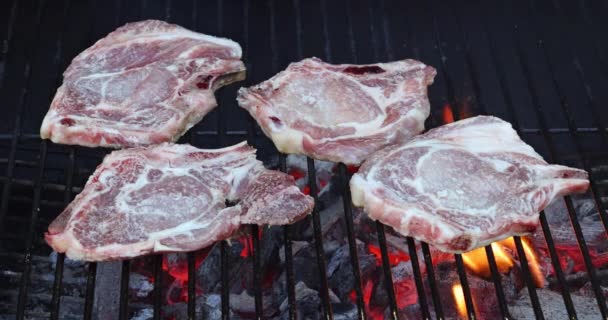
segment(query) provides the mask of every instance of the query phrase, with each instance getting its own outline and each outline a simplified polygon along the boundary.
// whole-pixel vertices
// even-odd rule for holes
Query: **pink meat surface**
[[[213,150],[203,150],[187,145],[164,144],[146,148],[137,148],[115,151],[107,156],[89,179],[83,190],[67,208],[51,223],[45,236],[48,244],[57,252],[65,252],[69,258],[93,261],[129,258],[149,253],[191,251],[211,245],[215,241],[226,239],[242,224],[263,224],[280,225],[294,222],[310,213],[314,204],[312,198],[300,192],[292,177],[281,172],[268,170],[255,157],[255,150],[244,142],[228,148]],[[227,202],[237,203],[233,206],[226,206]]]
[[[407,60],[369,65],[332,65],[314,58],[290,64],[288,68],[266,81],[253,87],[239,89],[238,103],[255,118],[265,133],[282,153],[304,154],[317,159],[358,165],[372,153],[388,145],[405,142],[424,130],[424,122],[430,111],[426,87],[432,83],[436,72],[433,68],[414,60]]]
[[[363,164],[350,182],[353,204],[363,207],[370,217],[392,227],[403,235],[415,237],[447,252],[465,252],[511,236],[529,234],[539,226],[539,212],[556,198],[564,194],[585,192],[589,184],[587,172],[582,170],[559,165],[549,165],[528,145],[521,140],[510,124],[495,117],[480,116],[456,122],[432,130],[400,146],[388,148],[375,154]]]
[[[41,126],[41,137],[57,143],[82,145],[91,147],[100,146],[117,148],[139,146],[175,141],[217,105],[213,92],[221,86],[243,79],[245,75],[245,67],[241,60],[241,47],[229,39],[218,38],[190,31],[179,26],[160,21],[147,20],[122,26],[78,55],[64,73],[63,84],[57,91],[50,108]]]

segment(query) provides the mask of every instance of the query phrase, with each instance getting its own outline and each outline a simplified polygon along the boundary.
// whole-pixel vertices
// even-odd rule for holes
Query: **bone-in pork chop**
[[[312,209],[314,202],[312,198],[300,192],[292,177],[281,172],[268,170],[255,157],[255,149],[243,143],[231,147],[214,150],[203,150],[187,145],[163,144],[153,147],[119,150],[108,155],[89,179],[83,190],[67,208],[51,223],[45,236],[47,242],[54,250],[65,253],[69,258],[93,261],[129,258],[149,253],[191,251],[205,247],[216,241],[228,238],[242,224],[289,224],[307,215]],[[226,203],[237,203],[227,207]]]
[[[350,183],[353,203],[364,208],[370,217],[385,223],[401,233],[429,243],[442,251],[451,252],[464,252],[515,235],[529,234],[539,226],[539,212],[554,199],[564,194],[584,192],[589,184],[587,172],[582,170],[559,165],[549,165],[528,145],[521,140],[510,124],[494,117],[480,116],[456,122],[431,130],[398,147],[388,148],[375,154],[362,165],[358,173],[354,175]]]
[[[317,159],[358,165],[371,154],[387,145],[405,142],[424,129],[424,122],[429,114],[429,102],[427,96],[427,86],[431,84],[436,73],[433,68],[414,60],[406,60],[368,65],[332,65],[315,58],[290,64],[288,68],[266,81],[253,87],[240,89],[238,99],[240,106],[247,110],[258,122],[266,135],[272,139],[278,150],[285,153],[304,154]]]
[[[216,106],[214,91],[224,85],[243,79],[245,74],[244,64],[240,61],[241,49],[238,44],[230,40],[193,32],[178,26],[161,21],[147,20],[122,26],[78,55],[64,73],[63,83],[57,92],[41,127],[41,137],[57,143],[120,148],[155,144],[174,141]]]

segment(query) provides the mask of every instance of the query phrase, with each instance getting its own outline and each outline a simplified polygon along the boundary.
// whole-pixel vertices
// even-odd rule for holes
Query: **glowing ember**
[[[399,251],[388,252],[389,262],[390,266],[395,266],[401,262],[406,262],[410,260],[409,255]],[[376,265],[381,267],[382,263],[382,255],[381,250],[379,247],[369,244],[368,247],[369,252],[376,257]]]
[[[241,249],[240,255],[242,258],[246,258],[251,256],[253,253],[253,240],[250,235],[243,235],[238,238],[237,237],[238,242],[244,247]],[[259,228],[258,231],[258,239],[262,239],[263,232],[263,228]]]
[[[306,173],[302,171],[297,169],[290,169],[288,173],[289,175],[293,176],[295,180],[297,180],[305,177]]]
[[[454,122],[455,121],[452,109],[450,105],[451,104],[446,103],[443,107],[442,112],[442,119],[445,124]]]
[[[354,174],[354,173],[358,172],[359,167],[354,165],[349,165],[347,166],[347,170],[350,174]]]
[[[491,276],[490,268],[486,253],[485,248],[479,248],[462,254],[463,261],[467,268],[476,275],[488,278]],[[504,249],[504,248],[496,243],[491,245],[499,272],[504,273],[508,271],[513,267],[514,263],[512,259]]]
[[[466,318],[467,316],[467,310],[465,301],[464,294],[462,287],[460,284],[454,284],[452,288],[452,295],[456,305],[459,314],[461,318]]]
[[[394,285],[395,292],[397,299],[397,305],[400,310],[410,305],[416,304],[418,300],[418,296],[415,288],[415,284],[414,279],[410,278],[399,281],[395,282]]]
[[[374,284],[372,280],[368,279],[362,289],[364,304],[368,318],[372,320],[380,320],[384,319],[383,312],[381,308],[373,308],[370,305],[373,288]],[[356,303],[356,291],[352,290],[349,296],[350,300],[354,303]]]

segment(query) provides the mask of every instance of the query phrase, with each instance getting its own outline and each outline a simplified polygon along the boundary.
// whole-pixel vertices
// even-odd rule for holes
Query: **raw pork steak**
[[[304,195],[295,185],[292,177],[283,173],[266,169],[255,157],[255,150],[244,143],[227,148],[214,150],[203,150],[187,145],[163,144],[154,147],[129,149],[116,151],[107,156],[88,181],[83,190],[67,208],[51,224],[45,236],[48,244],[58,252],[65,252],[69,258],[92,261],[128,258],[154,252],[171,252],[196,250],[228,237],[242,224],[288,224],[302,218],[311,211],[314,203],[311,197]],[[227,202],[238,202],[230,207],[225,206]]]
[[[408,143],[394,148],[388,148],[375,154],[362,165],[358,173],[354,175],[350,183],[354,205],[364,207],[369,216],[392,227],[401,233],[429,243],[443,251],[450,252],[464,252],[513,235],[521,235],[533,232],[539,224],[538,213],[557,197],[569,193],[584,192],[589,184],[586,171],[558,165],[549,165],[528,145],[523,142],[508,123],[494,117],[480,116],[439,127],[415,138]]]
[[[62,86],[58,89],[50,108],[41,126],[41,137],[59,143],[89,146],[124,147],[141,146],[177,140],[182,134],[199,121],[216,105],[214,91],[224,85],[243,79],[245,75],[245,65],[240,61],[241,47],[233,41],[192,32],[181,27],[161,21],[148,20],[129,24],[119,28],[77,56],[65,72]]]
[[[430,110],[426,87],[431,84],[436,73],[433,68],[413,60],[407,60],[369,65],[332,65],[315,58],[290,64],[288,68],[267,81],[247,89],[239,89],[238,101],[257,121],[279,150],[285,153],[304,154],[317,159],[358,165],[372,153],[387,145],[404,142],[422,131]]]

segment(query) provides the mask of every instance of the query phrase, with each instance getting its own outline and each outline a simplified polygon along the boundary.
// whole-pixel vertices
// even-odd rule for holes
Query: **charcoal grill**
[[[235,88],[260,82],[286,67],[287,63],[315,55],[333,63],[368,63],[411,57],[436,67],[439,72],[429,93],[433,110],[426,127],[435,127],[443,123],[442,112],[447,106],[456,119],[476,114],[493,114],[513,123],[519,134],[550,162],[585,168],[591,175],[591,191],[604,228],[608,232],[606,204],[608,176],[595,169],[608,165],[608,109],[603,105],[608,99],[608,42],[604,41],[608,18],[608,3],[604,0],[559,1],[461,1],[352,1],[341,0],[285,1],[157,1],[147,0],[83,1],[7,0],[0,3],[0,87],[2,110],[0,133],[1,197],[0,218],[2,293],[1,315],[18,318],[60,317],[65,257],[59,254],[55,263],[52,286],[45,292],[31,292],[33,260],[50,253],[41,236],[47,225],[74,196],[107,150],[54,145],[39,138],[38,129],[64,70],[75,55],[123,23],[149,18],[163,19],[197,31],[230,38],[242,44],[248,71],[248,80],[218,91],[219,106],[182,140],[200,147],[215,148],[246,140],[257,147],[262,160],[277,154],[273,146],[260,132],[252,119],[236,106]],[[422,318],[445,318],[429,247],[422,243],[423,259],[419,260],[414,239],[407,239]],[[563,198],[597,303],[597,314],[608,319],[605,297],[570,196]],[[359,320],[366,318],[355,239],[346,165],[339,165]],[[318,209],[312,215],[317,262],[316,269],[320,278],[320,318],[333,319]],[[568,317],[578,317],[561,265],[544,211],[539,217]],[[383,224],[377,223],[377,238],[381,252],[391,320],[399,318]],[[287,296],[289,304],[289,320],[297,317],[290,225],[285,227],[284,238]],[[521,239],[514,238],[535,318],[544,319],[543,309],[529,270]],[[80,285],[84,300],[83,319],[94,318],[93,302],[95,298],[97,263],[86,263],[86,282]],[[252,236],[255,318],[262,318],[260,246],[258,237]],[[485,247],[499,308],[503,318],[511,318],[492,249]],[[118,319],[128,319],[128,288],[130,261],[123,261],[120,275]],[[222,272],[221,311],[225,320],[229,317],[227,245],[222,241],[220,265]],[[462,257],[455,255],[457,270],[464,294],[468,319],[477,318]],[[195,256],[188,254],[188,318],[195,319]],[[153,319],[161,319],[161,281],[154,281]],[[28,297],[34,293],[52,297],[42,310],[30,308]],[[308,158],[310,194],[316,195],[315,162]],[[154,256],[154,279],[162,277],[162,256]],[[286,171],[285,156],[279,156],[279,168]],[[258,226],[250,226],[253,235],[258,235]],[[419,265],[427,267],[424,280]],[[425,290],[432,292],[428,300]]]

